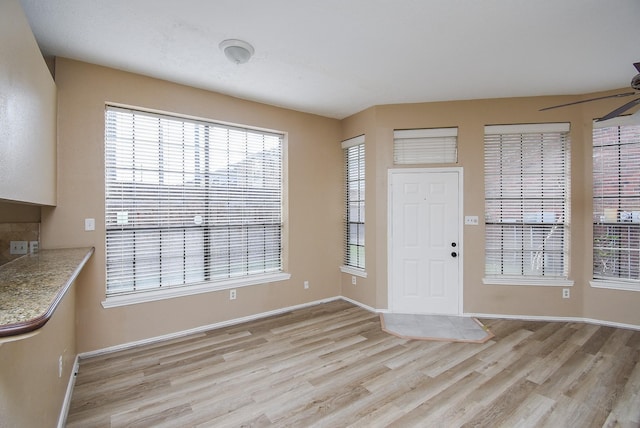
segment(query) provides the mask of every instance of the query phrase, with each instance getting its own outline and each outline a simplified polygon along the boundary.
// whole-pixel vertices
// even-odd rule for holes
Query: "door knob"
[[[455,258],[456,256],[457,258],[457,253],[455,252],[451,252],[451,256]]]

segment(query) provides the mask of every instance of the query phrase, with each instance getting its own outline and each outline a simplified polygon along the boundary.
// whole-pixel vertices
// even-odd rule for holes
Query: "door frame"
[[[458,283],[458,313],[454,315],[461,315],[465,312],[463,310],[464,294],[463,296],[464,286],[463,274],[464,268],[464,250],[463,239],[464,225],[463,194],[464,184],[463,167],[435,167],[433,168],[393,168],[388,170],[388,175],[387,180],[388,184],[387,203],[387,297],[388,301],[387,306],[387,312],[393,312],[393,244],[393,190],[392,186],[394,174],[405,174],[409,173],[422,174],[454,172],[458,174]]]

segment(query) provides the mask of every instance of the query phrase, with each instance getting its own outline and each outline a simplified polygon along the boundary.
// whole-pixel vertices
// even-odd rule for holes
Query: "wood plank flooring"
[[[640,332],[579,323],[482,320],[496,336],[484,344],[417,341],[398,338],[381,331],[379,316],[343,301],[337,301],[269,318],[124,351],[81,360],[67,422],[67,427],[254,427],[271,426],[298,427],[314,426],[341,427],[413,426],[432,427],[640,427]]]

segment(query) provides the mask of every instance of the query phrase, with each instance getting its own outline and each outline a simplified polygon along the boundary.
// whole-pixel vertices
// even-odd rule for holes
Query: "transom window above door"
[[[394,164],[398,165],[419,164],[453,164],[457,163],[457,142],[458,128],[435,128],[394,130]]]

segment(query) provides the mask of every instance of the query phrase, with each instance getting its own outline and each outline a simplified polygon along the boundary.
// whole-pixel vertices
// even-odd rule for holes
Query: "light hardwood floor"
[[[152,345],[81,360],[67,422],[69,427],[109,427],[138,426],[168,427],[313,426],[338,427],[342,426],[499,427],[640,427],[640,332],[580,323],[482,320],[496,336],[483,344],[418,341],[398,338],[382,332],[378,316],[341,300],[277,316]]]

